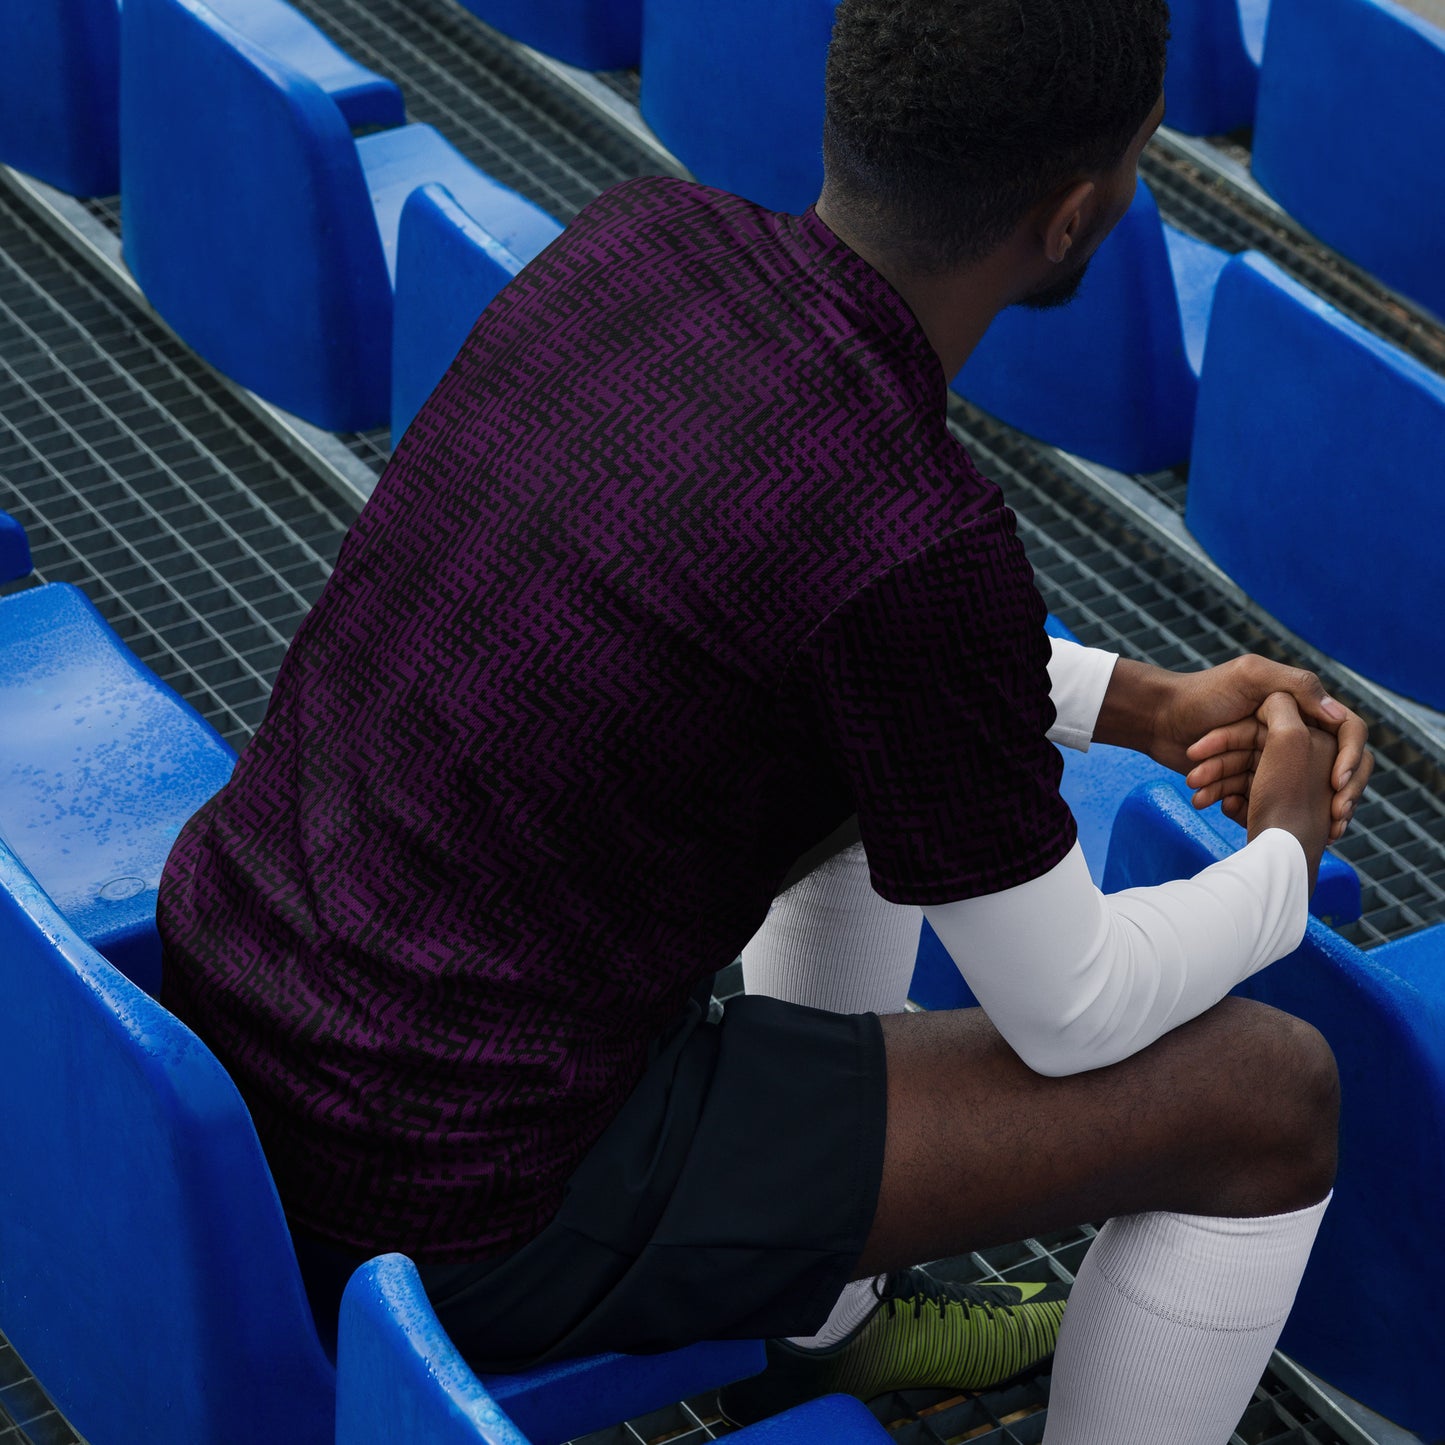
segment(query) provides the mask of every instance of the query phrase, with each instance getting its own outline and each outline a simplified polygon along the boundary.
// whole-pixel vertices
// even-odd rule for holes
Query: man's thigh
[[[1231,998],[1117,1065],[1063,1078],[1045,1078],[1025,1066],[978,1009],[884,1017],[889,1088],[886,1148],[878,1211],[859,1268],[864,1275],[1115,1216],[1154,1210],[1241,1216],[1268,1214],[1305,1206],[1322,1196],[1333,1176],[1337,1081],[1329,1048],[1309,1025],[1261,1004]]]

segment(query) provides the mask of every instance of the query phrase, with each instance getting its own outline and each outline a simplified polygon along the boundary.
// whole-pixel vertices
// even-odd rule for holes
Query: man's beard
[[[1066,306],[1074,299],[1087,273],[1091,256],[1076,272],[1044,286],[1020,299],[1016,304],[1026,309],[1042,311]]]

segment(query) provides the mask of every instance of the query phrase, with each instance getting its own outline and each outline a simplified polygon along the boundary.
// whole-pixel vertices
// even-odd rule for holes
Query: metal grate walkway
[[[79,584],[138,655],[239,747],[259,723],[284,646],[323,584],[356,506],[344,488],[331,486],[163,327],[0,188],[0,503],[28,527],[39,580]],[[609,184],[659,169],[657,154],[447,0],[297,0],[352,56],[401,83],[413,118],[435,124],[482,167],[564,221]],[[1126,511],[1081,485],[1054,454],[956,402],[953,424],[1014,505],[1047,602],[1085,641],[1174,666],[1201,666],[1249,649],[1289,654],[1289,638],[1195,564],[1135,531]],[[1405,728],[1376,730],[1381,760],[1374,791],[1341,849],[1362,875],[1367,915],[1353,935],[1366,946],[1445,918],[1445,809],[1441,758]],[[1038,1383],[976,1401],[909,1395],[876,1406],[905,1445],[972,1439],[992,1445],[1028,1445],[1041,1439],[1045,1393]],[[1147,162],[1170,217],[1219,244],[1267,249],[1231,197],[1152,155]],[[1278,1376],[1268,1376],[1240,1430],[1242,1445],[1352,1445]],[[76,1440],[0,1336],[0,1445],[71,1445]],[[1050,1273],[1070,1279],[1093,1231],[1085,1229],[953,1261],[956,1277],[972,1279]],[[588,1439],[594,1445],[672,1438],[689,1445],[729,1433],[702,1399]],[[353,453],[378,473],[388,454],[384,432],[345,438]],[[1300,275],[1301,247],[1286,229],[1272,252]],[[1177,505],[1184,478],[1171,474],[1144,482]],[[115,233],[120,213],[113,199],[87,207]],[[636,100],[635,76],[603,77],[626,102]],[[1445,340],[1428,334],[1422,344],[1445,370]],[[1324,669],[1331,688],[1353,702],[1349,684]]]
[[[10,197],[0,192],[0,507],[16,516],[30,532],[37,581],[68,581],[82,588],[134,652],[238,747],[261,720],[286,642],[322,587],[355,508],[317,477],[308,473],[199,360],[145,313],[69,258]]]

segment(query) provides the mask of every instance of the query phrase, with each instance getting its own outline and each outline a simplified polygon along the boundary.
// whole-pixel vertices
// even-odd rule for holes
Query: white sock
[[[829,859],[775,900],[766,921],[742,953],[745,991],[817,1008],[842,1013],[894,1013],[903,1011],[916,960],[922,920],[921,908],[890,903],[872,890],[866,857],[860,842]]]
[[[860,842],[829,859],[774,901],[766,922],[742,952],[745,991],[834,1012],[902,1012],[915,966],[922,920],[921,908],[891,904],[872,890],[864,848]],[[823,1349],[841,1341],[867,1318],[878,1302],[872,1277],[847,1284],[822,1328],[813,1336],[791,1338],[799,1347]]]
[[[1150,1212],[1107,1222],[1086,1256],[1066,1308],[1053,1370],[1044,1445],[1226,1445],[1262,1376],[1291,1306],[1329,1197],[1318,1204],[1290,1214],[1242,1219]]]
[[[876,1280],[882,1280],[882,1275],[872,1278],[855,1280],[845,1286],[828,1319],[816,1335],[805,1337],[791,1337],[789,1342],[802,1348],[823,1349],[838,1343],[866,1320],[880,1302],[874,1288]]]

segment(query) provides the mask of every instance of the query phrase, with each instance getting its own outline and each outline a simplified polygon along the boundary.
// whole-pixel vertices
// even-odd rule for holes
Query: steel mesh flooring
[[[977,1397],[951,1397],[919,1392],[884,1397],[869,1406],[899,1445],[1040,1445],[1046,1417],[1046,1381]],[[1266,1376],[1228,1445],[1344,1445],[1341,1436],[1286,1384],[1273,1376]],[[734,1432],[717,1414],[714,1397],[707,1394],[614,1428],[584,1437],[577,1445],[702,1445]]]
[[[259,721],[285,642],[321,587],[353,510],[318,482],[162,328],[65,258],[6,197],[0,196],[0,502],[27,524],[40,578],[80,584],[136,653],[238,746]],[[300,5],[358,59],[403,84],[413,118],[434,123],[480,165],[565,220],[607,184],[650,170],[641,152],[580,104],[562,95],[468,15],[444,0],[300,0]],[[1279,650],[1269,631],[1224,603],[1206,580],[1141,543],[1118,517],[1071,486],[1033,445],[964,408],[958,414],[977,457],[1010,494],[1049,605],[1087,641],[1179,667],[1221,660],[1244,648]],[[1376,735],[1381,761],[1373,791],[1340,851],[1360,870],[1368,914],[1354,936],[1367,945],[1445,917],[1445,892],[1436,881],[1445,840],[1440,769],[1404,738]],[[974,1401],[915,1394],[886,1398],[874,1408],[909,1445],[966,1439],[1026,1445],[1041,1438],[1045,1381]],[[68,1445],[76,1439],[0,1336],[0,1445]],[[1194,181],[1157,182],[1170,216],[1219,245],[1255,245],[1302,274],[1295,238],[1266,244],[1225,203],[1198,197]],[[1335,1445],[1339,1438],[1278,1381],[1267,1377],[1236,1438],[1248,1445]],[[959,1279],[1073,1273],[1093,1231],[1082,1230],[953,1262]],[[591,1437],[588,1445],[673,1438],[690,1444],[729,1433],[701,1399]],[[346,439],[378,471],[389,453],[384,432]],[[1141,480],[1176,501],[1183,474]],[[115,231],[119,213],[113,199],[88,207]],[[635,76],[623,75],[614,88],[635,101]],[[1329,286],[1304,273],[1301,278],[1342,305]]]
[[[0,193],[0,462],[0,503],[30,532],[37,581],[68,581],[81,587],[133,651],[238,747],[262,717],[285,645],[323,584],[354,510],[314,477],[164,329],[67,259],[10,198]]]
[[[567,97],[516,54],[514,48],[450,0],[295,0],[295,4],[355,59],[400,84],[406,97],[409,119],[434,124],[459,149],[491,176],[519,191],[564,223],[606,187],[650,171],[636,147],[582,102]]]

